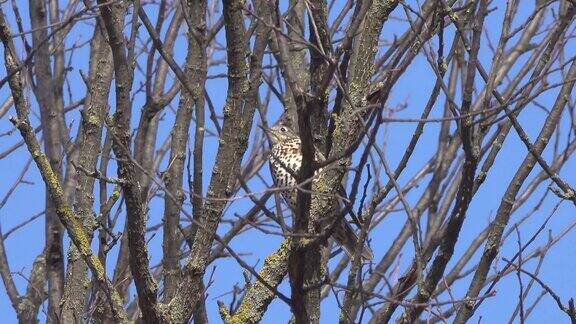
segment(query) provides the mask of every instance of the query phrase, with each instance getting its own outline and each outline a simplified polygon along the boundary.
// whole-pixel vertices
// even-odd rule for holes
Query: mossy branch
[[[241,303],[237,310],[232,315],[223,303],[219,303],[220,314],[224,322],[228,324],[258,323],[261,319],[267,308],[275,297],[275,292],[271,290],[263,283],[257,279],[250,287],[243,298]],[[283,241],[278,250],[267,257],[263,267],[259,273],[260,277],[264,279],[269,286],[276,288],[281,282],[286,275],[288,270],[288,258],[290,253],[291,239]]]

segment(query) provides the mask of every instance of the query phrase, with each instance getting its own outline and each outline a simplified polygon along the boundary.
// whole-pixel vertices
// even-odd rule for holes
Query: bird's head
[[[268,135],[272,145],[276,145],[276,144],[285,142],[290,140],[299,139],[298,135],[293,131],[287,123],[282,121],[269,128],[261,127]]]

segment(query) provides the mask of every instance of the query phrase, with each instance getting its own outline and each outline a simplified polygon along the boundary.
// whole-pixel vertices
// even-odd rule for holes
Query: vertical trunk
[[[54,81],[51,69],[49,49],[49,42],[39,45],[47,36],[47,10],[45,1],[33,0],[30,3],[30,18],[33,31],[32,38],[34,47],[38,46],[34,62],[34,75],[36,79],[37,93],[40,110],[41,121],[43,126],[44,142],[46,154],[54,171],[61,181],[61,157],[62,153],[60,135],[61,116],[62,112],[56,104]],[[48,315],[49,321],[58,321],[60,314],[60,301],[64,287],[64,272],[62,238],[62,227],[56,215],[55,209],[48,193],[46,193],[46,220],[45,224],[47,277],[48,283]]]
[[[156,67],[157,69],[153,83],[149,90],[147,86],[146,102],[142,110],[139,123],[136,134],[134,152],[134,159],[145,169],[151,173],[147,174],[138,170],[140,178],[140,184],[142,188],[142,199],[146,205],[148,201],[148,194],[151,181],[149,175],[154,173],[155,146],[156,146],[159,121],[159,113],[163,110],[170,100],[165,100],[164,90],[169,70],[168,65],[162,57],[158,57]],[[122,295],[126,296],[131,280],[131,276],[128,270],[128,251],[126,229],[124,235],[122,236],[118,260],[114,274],[114,280],[117,284]],[[183,21],[183,15],[181,6],[177,6],[176,10],[166,33],[164,44],[164,49],[168,54],[172,54],[175,41]],[[153,74],[153,62],[156,49],[153,47],[148,56],[149,75]],[[163,13],[158,19],[156,26],[157,33],[160,33],[163,25]],[[165,7],[166,3],[162,1],[161,6]],[[147,81],[152,83],[152,80]]]
[[[89,87],[84,109],[82,113],[81,128],[78,138],[79,159],[77,163],[85,170],[95,170],[100,147],[104,119],[108,109],[108,98],[113,72],[112,57],[110,48],[103,37],[101,26],[96,26],[91,44],[91,58],[90,62]],[[86,299],[90,281],[87,275],[87,265],[79,256],[77,248],[71,243],[68,255],[68,263],[67,276],[63,300],[62,319],[64,323],[73,322],[83,317],[85,312]],[[77,184],[75,196],[75,211],[84,223],[87,234],[92,237],[96,225],[93,211],[94,199],[93,194],[94,178],[78,171],[77,176]]]
[[[203,105],[198,105],[203,94],[203,87],[207,66],[204,41],[205,33],[205,23],[206,1],[201,0],[188,2],[189,7],[184,10],[196,33],[188,32],[188,51],[186,61],[186,66],[184,71],[187,82],[192,88],[190,93],[187,86],[183,87],[175,122],[172,131],[172,136],[169,167],[166,171],[166,189],[173,197],[166,197],[165,202],[163,236],[163,267],[165,283],[164,288],[164,298],[167,302],[173,297],[180,280],[180,233],[178,227],[181,207],[184,200],[183,183],[183,177],[187,146],[192,115],[193,104],[197,112],[204,109]],[[198,185],[201,185],[201,172],[198,177],[195,173],[194,179],[195,185],[194,191],[198,194]],[[200,215],[201,199],[194,199],[196,215]],[[199,161],[195,161],[195,167],[201,167],[201,154],[194,153],[196,157],[200,157]],[[200,134],[196,133],[195,137],[200,136],[198,144],[201,151],[203,130]],[[196,123],[203,123],[203,120],[196,120]]]

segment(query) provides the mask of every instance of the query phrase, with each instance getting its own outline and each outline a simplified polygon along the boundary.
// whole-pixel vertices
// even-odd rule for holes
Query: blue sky
[[[485,183],[472,202],[456,248],[456,257],[464,250],[495,214],[500,198],[516,169],[526,155],[526,149],[512,130]],[[429,64],[423,55],[419,55],[396,85],[386,107],[393,107],[406,102],[406,108],[394,116],[409,118],[419,116],[427,100],[435,80]],[[573,246],[576,236],[576,232],[571,232],[554,247],[545,258],[541,271],[543,279],[566,303],[576,289],[576,279],[573,274],[576,264]],[[0,212],[0,224],[3,234],[32,215],[43,210],[44,200],[44,189],[37,170],[33,164],[25,178],[34,185],[21,185]],[[12,271],[28,275],[34,257],[42,250],[44,239],[44,220],[38,219],[10,236],[5,242]],[[210,288],[207,301],[208,313],[211,322],[220,322],[216,300],[230,301],[229,292],[234,284],[243,285],[243,271],[233,259],[221,259],[206,271],[210,274],[214,265],[214,283]],[[497,285],[497,296],[486,301],[470,322],[477,322],[481,315],[484,323],[496,323],[508,320],[510,309],[516,305],[518,292],[517,278],[511,274]],[[279,246],[280,237],[252,230],[235,239],[230,245],[238,252],[250,252],[244,258],[247,263],[260,267],[264,257]],[[385,153],[388,163],[394,168],[401,157],[416,125],[411,123],[391,123],[386,125],[387,131],[380,131],[379,143],[386,141]],[[406,220],[405,214],[401,211],[391,214],[377,227],[371,237],[377,259],[383,255]],[[435,151],[437,143],[437,124],[429,124],[400,182],[404,183]],[[85,46],[73,52],[73,69],[69,74],[73,101],[83,98],[86,88],[80,77],[79,70],[87,74],[89,48]],[[22,148],[0,161],[4,183],[0,187],[0,196],[5,194],[29,157],[27,151]],[[537,323],[557,320],[566,321],[567,317],[559,311],[553,299],[546,295],[530,317],[529,322]],[[540,226],[558,200],[554,195],[548,195],[541,209],[521,227],[522,240],[526,241]],[[532,140],[536,136],[545,117],[545,112],[533,105],[529,105],[519,118]],[[546,227],[555,235],[568,224],[575,220],[574,207],[563,202]],[[66,47],[86,41],[92,36],[92,20],[78,22],[67,39]],[[264,318],[263,323],[286,322],[290,317],[289,308],[282,301],[274,300]],[[207,89],[217,109],[222,109],[227,87],[226,79],[207,80]],[[216,138],[207,136],[205,143],[204,168],[204,185],[208,186],[217,146]],[[504,5],[498,3],[498,8],[487,17],[486,31],[494,42],[499,38]],[[4,323],[16,322],[15,314],[4,290],[0,288],[0,321]],[[331,296],[322,304],[322,323],[333,323],[338,317],[335,298]],[[158,138],[159,146],[169,135],[174,116],[169,108],[163,115]],[[150,240],[151,264],[156,265],[161,259],[161,231]],[[150,204],[150,225],[159,223],[162,217],[163,201],[155,197]],[[241,214],[253,205],[246,197],[235,202],[227,210],[225,218],[232,219],[235,212]],[[385,26],[384,36],[390,38],[406,30],[407,24],[392,19]],[[574,163],[573,157],[559,174],[569,183],[576,184],[576,175],[573,171]],[[273,123],[283,109],[277,99],[271,98],[267,120]],[[0,152],[20,141],[20,135],[16,132],[0,139]],[[508,239],[501,250],[501,256],[509,258],[517,251],[516,238]],[[139,112],[144,102],[144,95],[136,95],[133,105],[134,117],[131,125],[137,127]],[[539,102],[550,108],[557,93],[557,88],[540,95]],[[186,51],[185,41],[179,41],[174,51],[176,61],[182,64]],[[493,54],[485,45],[479,54],[483,65],[489,68]],[[453,294],[460,297],[467,290],[469,277],[454,285]],[[67,122],[71,124],[74,136],[81,116],[77,111],[67,115]],[[27,1],[16,1],[23,16],[25,29],[29,29]],[[533,3],[520,6],[517,21],[522,21],[533,9]],[[425,187],[426,180],[419,188],[411,192],[407,197],[413,205]],[[412,251],[407,249],[399,261],[400,268],[410,264]],[[535,205],[535,199],[513,215],[512,223]],[[249,182],[250,189],[257,192],[265,189],[263,182],[256,179]],[[432,117],[441,117],[443,101],[442,95],[433,111]],[[13,127],[5,116],[0,121],[0,132],[5,132]],[[15,26],[9,2],[3,5],[11,26]],[[20,292],[25,290],[26,280],[17,274],[15,280]],[[225,64],[210,68],[209,76],[225,72]],[[546,235],[540,235],[528,251],[546,242]],[[6,99],[10,90],[5,86],[0,91],[0,102]],[[530,303],[541,290],[536,286],[526,301]],[[576,46],[567,47],[567,57],[576,55]],[[147,6],[152,21],[156,13],[157,6]],[[271,183],[267,164],[262,172],[267,182]],[[141,73],[136,75],[134,89],[143,81]],[[289,286],[284,282],[279,289],[289,295]],[[452,40],[453,28],[448,28],[445,39]],[[113,251],[109,258],[109,274],[115,256]],[[222,32],[216,38],[221,44],[226,43]],[[225,233],[229,225],[222,224],[218,233]],[[35,126],[40,122],[33,113],[30,118]],[[400,8],[393,13],[400,18],[405,15]],[[565,120],[562,125],[566,136],[569,125]],[[494,266],[501,269],[505,264],[499,260]],[[32,99],[33,111],[39,111],[36,102]],[[550,158],[550,147],[545,151],[545,157]],[[225,52],[217,52],[218,57],[225,58]],[[119,222],[115,231],[120,231],[123,224]],[[206,125],[213,130],[211,122],[207,118]],[[538,190],[541,194],[546,189],[544,184]],[[534,262],[530,262],[529,270],[533,270]],[[477,76],[477,86],[483,85]],[[541,170],[537,166],[532,176]],[[512,71],[517,70],[522,58]],[[140,34],[146,38],[143,27]],[[7,115],[15,114],[13,108]],[[109,103],[113,106],[113,94]],[[407,1],[415,7],[414,1]]]

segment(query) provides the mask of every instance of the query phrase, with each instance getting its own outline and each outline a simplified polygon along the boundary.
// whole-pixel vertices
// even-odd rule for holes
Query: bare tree
[[[22,221],[10,229],[0,229],[0,273],[12,311],[20,322],[88,322],[203,323],[217,319],[229,323],[260,323],[273,300],[283,304],[286,318],[298,323],[318,323],[337,314],[341,323],[465,322],[499,308],[494,320],[524,323],[546,299],[575,324],[575,302],[554,284],[555,270],[546,271],[545,259],[576,227],[572,216],[576,202],[573,173],[576,127],[574,87],[576,81],[575,0],[501,1],[480,0],[372,1],[165,0],[29,1],[27,6],[14,0],[0,3],[0,30],[6,74],[0,79],[1,113],[5,147],[0,157],[5,177],[0,210]],[[270,177],[268,130],[279,118],[295,132],[297,164],[279,165],[296,185],[280,186]],[[10,245],[11,237],[33,232],[29,224],[44,218],[44,248],[28,267],[18,272],[10,264],[19,252]],[[344,253],[334,238],[343,222],[355,223],[357,245]],[[40,212],[22,203],[23,186],[45,187],[44,206]],[[496,287],[517,291],[517,299],[502,312],[497,300],[509,301]],[[576,264],[568,255],[554,262],[569,268]],[[245,280],[223,288],[224,275]],[[28,215],[10,211],[11,202],[22,205]],[[332,308],[331,314],[320,314],[322,306]]]

